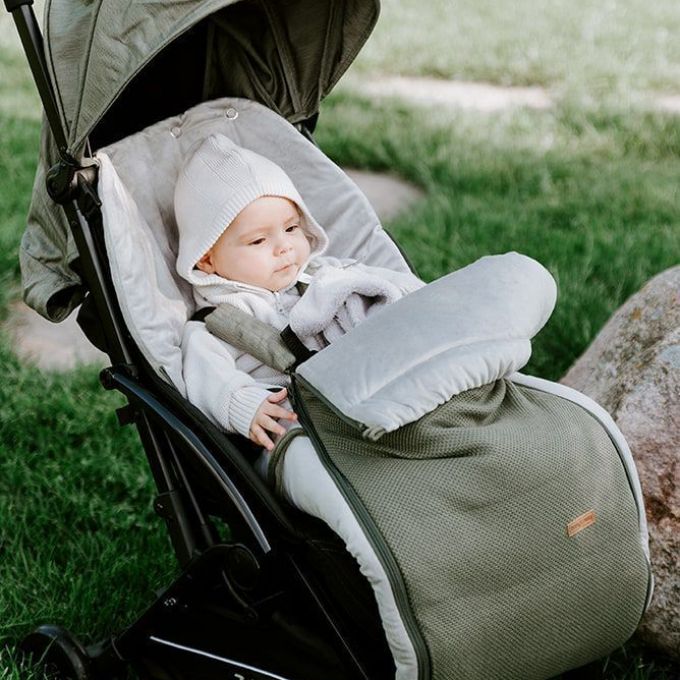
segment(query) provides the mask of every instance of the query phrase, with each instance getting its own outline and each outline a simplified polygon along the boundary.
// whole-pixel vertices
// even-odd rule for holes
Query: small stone
[[[616,312],[584,354],[561,381],[588,395],[610,412],[629,443],[640,475],[649,525],[652,568],[655,576],[654,599],[638,631],[643,640],[674,658],[680,659],[680,265],[656,276]]]

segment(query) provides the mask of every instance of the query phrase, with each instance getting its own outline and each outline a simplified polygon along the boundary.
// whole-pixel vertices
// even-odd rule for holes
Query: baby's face
[[[310,244],[301,226],[301,217],[296,205],[291,201],[282,197],[266,196],[253,201],[237,215],[212,248],[197,263],[198,268],[207,273],[216,273],[225,278],[253,285],[272,291],[278,291],[288,286],[296,280],[298,273],[310,256]]]

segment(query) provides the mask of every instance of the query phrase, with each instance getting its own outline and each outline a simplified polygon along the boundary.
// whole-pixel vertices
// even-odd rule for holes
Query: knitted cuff
[[[250,429],[251,423],[257,410],[264,400],[271,396],[273,393],[262,387],[253,385],[248,385],[235,390],[232,394],[230,402],[228,415],[230,424],[232,429],[243,436],[248,437]]]

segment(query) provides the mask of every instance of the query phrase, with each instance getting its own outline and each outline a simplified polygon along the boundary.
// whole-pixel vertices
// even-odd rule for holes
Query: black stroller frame
[[[158,492],[153,508],[165,521],[181,572],[136,621],[121,633],[87,648],[65,629],[52,625],[41,626],[21,641],[20,649],[53,673],[52,677],[91,680],[127,677],[129,667],[141,677],[157,680],[196,680],[220,677],[236,680],[381,680],[394,676],[394,663],[387,646],[371,588],[340,540],[320,521],[281,504],[255,474],[245,454],[175,390],[158,377],[145,360],[125,328],[112,283],[103,244],[101,204],[97,194],[97,167],[70,157],[47,68],[42,36],[32,8],[33,0],[4,0],[7,11],[13,15],[60,157],[47,176],[48,193],[65,211],[79,253],[78,270],[88,292],[77,320],[92,342],[107,352],[112,364],[99,374],[104,389],[121,391],[128,403],[116,411],[120,425],[136,425]],[[300,132],[311,138],[316,116],[299,126]],[[227,523],[229,538],[221,537],[212,517]]]

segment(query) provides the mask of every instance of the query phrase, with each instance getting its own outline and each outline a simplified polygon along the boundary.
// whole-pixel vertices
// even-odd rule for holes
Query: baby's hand
[[[267,434],[267,432],[273,433],[277,435],[283,435],[286,431],[282,426],[278,424],[277,420],[283,418],[293,421],[297,420],[297,414],[282,407],[276,405],[287,397],[287,391],[284,387],[283,389],[267,398],[259,407],[254,416],[250,427],[249,436],[252,441],[263,446],[270,451],[274,448],[274,444],[271,438]]]

